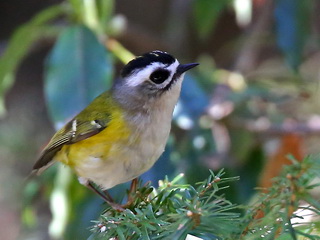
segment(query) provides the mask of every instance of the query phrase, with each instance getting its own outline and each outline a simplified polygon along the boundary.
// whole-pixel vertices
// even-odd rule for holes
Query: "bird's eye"
[[[159,69],[155,71],[149,76],[151,77],[149,77],[151,81],[157,84],[161,84],[162,83],[168,78],[170,74],[169,71],[168,71],[164,69]]]

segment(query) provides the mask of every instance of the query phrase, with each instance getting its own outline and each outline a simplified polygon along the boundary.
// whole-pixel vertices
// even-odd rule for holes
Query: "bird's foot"
[[[126,204],[122,205],[125,207],[129,207],[134,201],[136,196],[137,187],[138,183],[138,178],[134,178],[131,183],[130,188],[127,194],[128,194],[128,199],[126,203]]]
[[[110,206],[115,210],[121,212],[128,208],[132,207],[134,203],[137,196],[137,195],[138,178],[136,178],[132,180],[130,188],[128,191],[128,199],[126,203],[121,205],[121,204],[116,203],[111,196],[106,190],[104,191],[99,190],[97,186],[92,182],[86,179],[86,181],[82,181],[84,180],[82,179],[78,181],[97,194]]]
[[[109,205],[115,210],[119,212],[121,212],[125,211],[126,207],[123,205],[113,202],[107,202],[108,206]]]

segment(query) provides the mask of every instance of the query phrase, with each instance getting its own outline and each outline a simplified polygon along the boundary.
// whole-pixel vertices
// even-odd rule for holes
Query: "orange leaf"
[[[260,187],[265,188],[269,188],[272,184],[271,179],[279,175],[282,169],[283,165],[290,165],[291,162],[286,155],[290,154],[300,162],[303,158],[303,136],[296,134],[286,134],[281,137],[280,143],[274,154],[270,156],[262,172],[260,182]]]

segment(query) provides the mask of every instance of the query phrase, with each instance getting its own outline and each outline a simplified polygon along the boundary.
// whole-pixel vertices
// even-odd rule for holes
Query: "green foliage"
[[[198,30],[199,37],[203,39],[207,37],[211,32],[213,30],[218,18],[224,9],[229,6],[232,1],[230,0],[221,0],[217,1],[207,0],[196,0],[198,1],[194,1],[194,13],[197,20],[198,21],[195,21],[197,32]]]
[[[315,190],[319,191],[320,184],[315,182],[320,176],[320,158],[307,157],[301,162],[292,159],[293,164],[285,167],[279,177],[275,178],[272,187],[258,194],[254,203],[247,206],[237,206],[231,203],[221,194],[221,190],[229,187],[224,183],[230,183],[238,178],[223,178],[224,172],[220,171],[216,176],[212,171],[208,179],[197,184],[197,189],[188,184],[180,184],[182,175],[180,175],[170,182],[166,179],[160,182],[158,189],[151,187],[150,183],[140,187],[131,198],[135,199],[124,212],[119,212],[108,206],[92,230],[94,232],[90,239],[107,239],[115,237],[120,240],[128,239],[132,240],[141,239],[171,239],[184,240],[188,233],[205,239],[236,239],[253,240],[262,238],[267,239],[284,239],[288,240],[295,239],[319,239],[320,225],[319,219],[320,215],[320,203],[318,198],[313,195]],[[242,217],[237,213],[241,209],[245,210]]]
[[[4,95],[9,89],[13,83],[16,69],[22,60],[36,41],[42,38],[56,35],[58,29],[57,27],[48,25],[49,22],[65,12],[65,8],[61,5],[57,5],[49,8],[41,12],[37,15],[30,21],[20,27],[16,30],[11,38],[7,47],[0,59],[0,115],[4,113],[4,102],[3,104]]]
[[[260,238],[264,235],[264,239],[320,239],[319,235],[320,231],[319,227],[320,221],[320,202],[317,196],[320,186],[319,182],[320,174],[320,158],[307,157],[301,163],[291,157],[292,165],[285,166],[280,176],[275,178],[270,189],[265,189],[257,196],[254,204],[249,207],[244,217],[244,230],[243,234],[246,240],[252,240]]]
[[[20,63],[37,41],[47,37],[56,37],[64,27],[59,27],[52,22],[61,16],[68,17],[78,23],[86,25],[100,37],[104,37],[105,32],[110,26],[107,21],[111,18],[113,10],[114,1],[94,0],[85,1],[79,0],[70,0],[66,3],[55,5],[42,11],[35,16],[27,23],[19,27],[13,34],[5,51],[0,58],[0,115],[3,115],[5,111],[4,102],[4,98],[5,94],[13,84],[16,70]],[[97,47],[92,43],[92,50]],[[107,61],[108,68],[112,68],[107,60]],[[88,36],[91,34],[84,35],[84,37]],[[107,70],[111,73],[110,69]]]
[[[47,69],[45,79],[45,90],[49,112],[54,123],[62,123],[79,112],[89,104],[92,100],[106,89],[109,89],[112,83],[113,69],[112,61],[109,53],[103,45],[98,40],[95,34],[89,29],[82,25],[75,25],[67,28],[62,32],[50,54],[46,65]]]
[[[112,17],[114,1],[94,0],[85,1],[79,0],[67,0],[70,4],[72,10],[71,17],[76,23],[84,24],[93,30],[97,34],[100,36],[104,36],[106,30],[108,26],[108,21]]]
[[[198,183],[196,188],[188,184],[180,184],[182,175],[177,176],[174,180],[170,181],[166,179],[160,182],[158,189],[154,189],[149,183],[139,188],[134,195],[134,201],[129,205],[125,211],[119,212],[111,208],[107,208],[93,229],[94,233],[90,239],[108,239],[113,237],[117,237],[122,240],[127,239],[175,239],[180,240],[185,239],[187,234],[192,234],[207,239],[218,239],[228,236],[229,239],[237,235],[235,225],[239,225],[239,214],[235,212],[236,206],[225,199],[219,191],[228,187],[225,184],[231,181],[237,180],[237,178],[223,178],[224,172],[221,171],[215,175],[212,171],[208,179],[202,182]]]

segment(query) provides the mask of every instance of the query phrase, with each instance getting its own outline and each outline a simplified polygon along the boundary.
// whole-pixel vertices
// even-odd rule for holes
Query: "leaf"
[[[296,71],[301,62],[303,49],[306,42],[307,37],[309,30],[309,26],[311,26],[310,19],[312,8],[312,1],[308,0],[300,1],[302,0],[279,0],[275,2],[275,16],[277,44],[284,54],[289,65]]]
[[[54,19],[63,13],[64,9],[61,5],[57,5],[46,9],[38,14],[29,22],[23,25],[16,30],[10,39],[7,47],[0,59],[0,106],[0,115],[4,113],[3,99],[5,94],[10,88],[13,85],[15,74],[16,69],[22,60],[26,55],[34,43],[39,39],[49,35],[50,36],[56,34],[55,28],[51,26],[46,25],[50,20]]]
[[[196,26],[199,36],[203,39],[207,37],[213,29],[221,13],[231,2],[231,0],[196,0],[198,1],[194,1],[195,6],[194,7],[194,13],[196,21]]]
[[[111,79],[113,70],[111,58],[105,47],[101,44],[91,30],[81,24],[76,26],[68,27],[60,36],[57,42],[49,56],[46,66],[45,81],[45,93],[47,100],[50,115],[52,120],[55,124],[62,123],[75,115],[88,105],[93,99],[105,90],[109,88],[111,84]]]
[[[83,1],[81,0],[68,0],[69,3],[71,7],[72,11],[73,17],[76,21],[81,22],[83,11]]]
[[[84,24],[88,27],[93,31],[99,35],[104,36],[107,21],[110,19],[114,9],[114,0],[107,0],[109,1],[101,0],[85,0],[87,1],[79,0],[68,0],[73,10],[72,14],[74,19],[78,22]]]
[[[101,24],[105,26],[106,22],[112,17],[113,12],[115,5],[114,7],[115,3],[114,0],[104,1],[106,0],[97,0],[96,2],[98,14],[99,19]]]

